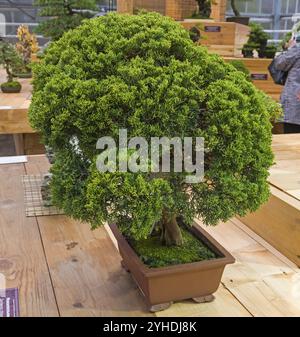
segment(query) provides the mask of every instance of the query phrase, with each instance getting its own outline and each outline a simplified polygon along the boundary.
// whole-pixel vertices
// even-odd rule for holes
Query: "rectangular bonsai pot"
[[[218,257],[215,259],[192,263],[156,268],[149,268],[143,263],[124,237],[115,224],[111,224],[110,227],[118,243],[119,251],[123,260],[122,264],[125,269],[130,272],[145,298],[146,301],[149,306],[151,311],[158,311],[166,308],[174,301],[178,301],[192,298],[197,302],[202,302],[211,301],[214,297],[211,295],[218,289],[224,269],[227,264],[233,264],[235,260],[228,251],[227,251],[203,229],[195,224],[191,227],[190,231],[211,249]]]

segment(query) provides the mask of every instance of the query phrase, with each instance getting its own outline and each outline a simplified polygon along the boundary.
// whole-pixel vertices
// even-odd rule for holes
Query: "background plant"
[[[273,161],[271,146],[271,129],[270,118],[272,110],[265,94],[255,88],[240,72],[216,55],[209,55],[205,48],[194,45],[187,31],[171,19],[155,13],[141,14],[132,16],[113,14],[86,21],[78,28],[65,34],[62,38],[48,47],[40,64],[34,65],[34,91],[29,114],[32,125],[42,133],[45,143],[53,148],[55,155],[52,186],[53,202],[69,215],[91,223],[94,228],[108,222],[116,222],[124,234],[136,240],[149,236],[155,224],[162,230],[162,243],[179,245],[183,242],[176,217],[180,216],[190,225],[195,217],[201,217],[206,224],[213,225],[226,220],[237,214],[242,216],[256,209],[269,198],[268,170]],[[141,136],[148,140],[152,137],[192,137],[201,136],[205,138],[205,178],[202,183],[189,185],[185,182],[186,172],[165,174],[158,173],[98,172],[95,163],[98,152],[95,145],[100,136],[113,136],[117,142],[120,127],[128,129],[128,137]]]
[[[39,8],[39,16],[47,18],[47,20],[40,22],[37,31],[45,36],[55,40],[59,39],[67,30],[72,29],[76,27],[81,24],[82,20],[86,18],[90,18],[94,15],[93,11],[97,10],[96,4],[96,0],[35,0],[34,4]]]
[[[0,39],[0,63],[4,68],[6,72],[7,78],[7,82],[13,82],[13,67],[21,64],[21,62],[20,58],[17,53],[16,50],[13,45],[6,41],[2,39]]]
[[[264,57],[265,55],[265,50],[267,46],[268,39],[270,38],[269,34],[264,31],[262,26],[259,24],[253,23],[248,24],[251,28],[248,41],[247,42],[244,46],[243,48],[252,48],[257,50],[259,54],[259,57]]]
[[[31,62],[31,57],[32,53],[36,53],[39,50],[37,40],[35,34],[30,33],[28,26],[24,25],[20,25],[18,28],[17,33],[18,42],[16,44],[16,49],[20,55],[21,56],[24,70],[30,71],[29,66]]]
[[[251,81],[251,74],[249,70],[241,60],[231,60],[229,63],[233,66],[234,66],[236,70],[241,71],[245,76],[248,81]]]
[[[209,18],[211,14],[211,6],[213,2],[214,4],[214,0],[194,0],[197,2],[198,6],[198,11],[192,16],[194,17],[205,18]]]

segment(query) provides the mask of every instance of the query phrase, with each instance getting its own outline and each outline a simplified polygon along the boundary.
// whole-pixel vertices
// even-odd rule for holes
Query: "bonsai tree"
[[[21,85],[18,81],[14,81],[13,71],[12,70],[14,66],[20,65],[20,59],[14,47],[14,46],[0,38],[0,65],[3,66],[6,72],[7,78],[7,82],[1,84],[1,90],[5,92],[19,92],[21,89]]]
[[[35,35],[30,33],[28,26],[24,25],[20,25],[18,28],[17,33],[18,42],[16,44],[16,49],[20,56],[22,60],[22,69],[19,70],[25,72],[30,73],[31,71],[30,67],[31,59],[32,54],[37,52],[39,50],[37,40]]]
[[[205,18],[209,18],[211,14],[211,5],[214,0],[196,0],[196,1],[198,5],[198,12],[193,15],[194,17]]]
[[[74,28],[81,24],[81,21],[86,18],[91,18],[95,14],[97,9],[95,0],[76,0],[72,1],[60,0],[35,0],[35,6],[40,7],[39,16],[44,17],[49,19],[40,22],[37,31],[45,36],[55,40],[59,39],[64,33],[66,31]]]
[[[266,58],[268,58],[273,59],[275,56],[278,49],[277,45],[273,44],[270,44],[269,46],[268,44],[265,50],[265,54],[264,52]]]
[[[261,58],[265,57],[265,52],[267,45],[268,39],[270,38],[269,34],[264,31],[261,25],[253,23],[250,24],[251,29],[249,37],[248,42],[245,44],[243,49],[246,49],[251,46],[253,47],[255,46],[257,47],[253,49],[257,49],[258,53]]]
[[[34,65],[33,96],[29,114],[31,125],[42,133],[44,142],[54,150],[55,161],[51,170],[52,176],[51,186],[52,202],[74,218],[90,222],[93,228],[100,226],[107,222],[115,222],[126,237],[139,242],[148,237],[156,230],[161,232],[161,245],[183,245],[180,223],[191,224],[195,217],[201,217],[206,225],[215,225],[237,214],[241,216],[256,210],[269,199],[268,171],[273,162],[271,147],[271,127],[270,118],[275,106],[239,72],[216,55],[209,55],[205,48],[194,44],[191,40],[188,32],[173,20],[155,13],[141,13],[133,16],[114,14],[86,21],[80,26],[49,46],[39,64]],[[98,137],[109,136],[118,141],[120,129],[127,129],[128,139],[137,136],[143,137],[150,143],[151,137],[203,137],[205,141],[205,173],[203,181],[196,183],[186,182],[187,172],[140,170],[136,173],[110,170],[104,172],[97,170],[97,157],[101,151],[96,149]],[[144,168],[151,165],[146,162]]]

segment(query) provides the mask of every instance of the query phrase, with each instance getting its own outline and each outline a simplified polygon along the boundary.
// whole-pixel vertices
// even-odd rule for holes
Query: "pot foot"
[[[150,306],[150,307],[149,311],[153,313],[165,310],[169,308],[172,304],[174,302],[166,302],[168,303],[163,303]]]
[[[215,297],[214,295],[208,295],[206,296],[196,297],[192,299],[197,303],[205,303],[214,301]]]
[[[130,273],[130,271],[123,260],[122,259],[121,264],[122,268],[127,272]]]

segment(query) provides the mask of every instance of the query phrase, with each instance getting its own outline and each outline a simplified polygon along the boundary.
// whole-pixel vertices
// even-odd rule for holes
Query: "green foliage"
[[[262,26],[259,24],[254,23],[250,23],[251,30],[249,36],[248,42],[244,45],[243,50],[243,54],[248,51],[252,48],[252,52],[255,48],[258,52],[260,57],[265,57],[265,52],[267,45],[268,39],[270,38],[269,34],[264,31]]]
[[[195,46],[189,37],[189,33],[173,20],[155,13],[143,13],[135,16],[112,14],[103,17],[85,21],[82,25],[49,46],[39,64],[34,65],[33,96],[29,114],[31,124],[42,133],[45,143],[53,148],[57,159],[52,169],[53,175],[52,189],[54,203],[65,210],[67,214],[91,223],[94,228],[108,221],[117,223],[123,233],[135,239],[147,238],[154,224],[161,220],[163,210],[167,209],[169,213],[182,215],[186,223],[190,224],[195,216],[201,216],[206,224],[215,225],[221,220],[225,221],[237,214],[242,215],[255,210],[269,198],[268,170],[273,161],[271,149],[271,138],[270,107],[263,93],[258,90],[239,72],[216,55],[209,55],[204,47]],[[128,138],[143,136],[148,140],[152,137],[204,137],[206,149],[205,164],[206,170],[204,182],[197,184],[186,184],[185,179],[186,172],[165,174],[157,173],[102,173],[97,170],[95,164],[97,154],[96,143],[99,137],[110,136],[117,141],[120,127],[128,129]]]
[[[274,58],[278,49],[278,48],[275,44],[271,44],[267,46],[264,53],[267,59],[268,58]]]
[[[47,20],[40,22],[36,32],[43,34],[44,36],[52,38],[53,40],[57,40],[67,31],[76,27],[80,25],[83,19],[92,17],[93,15],[92,11],[94,11],[97,9],[95,0],[76,0],[72,1],[58,0],[35,0],[34,4],[40,9],[39,16],[48,18]]]
[[[250,33],[249,40],[248,42],[256,43],[260,45],[266,43],[267,41],[270,37],[268,33],[264,32],[263,27],[259,24],[254,23],[250,23],[251,30]]]
[[[283,41],[282,42],[282,50],[287,50],[287,45],[288,43],[291,39],[293,35],[292,32],[288,32],[284,37]]]
[[[1,84],[1,88],[8,88],[21,90],[21,84],[17,81],[8,81],[10,82],[6,82]]]
[[[244,57],[248,57],[252,58],[254,55],[253,51],[259,49],[259,44],[251,42],[247,42],[243,47],[242,49],[242,53]]]
[[[7,76],[7,81],[12,83],[13,79],[13,75],[12,71],[13,67],[17,66],[22,64],[21,60],[16,51],[14,47],[14,46],[7,42],[2,39],[0,39],[0,63],[4,68],[6,72]]]
[[[181,246],[166,247],[161,245],[160,238],[158,234],[149,237],[138,241],[130,240],[129,241],[132,247],[145,264],[152,268],[162,267],[187,263],[190,263],[213,259],[217,258],[217,255],[212,251],[202,242],[187,230],[188,229],[181,228],[183,239],[183,245]]]
[[[235,69],[243,73],[248,81],[251,81],[250,71],[248,69],[242,61],[238,60],[233,60],[229,62],[232,66],[234,66]]]

